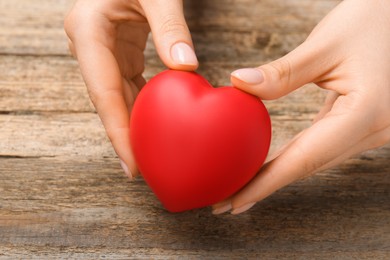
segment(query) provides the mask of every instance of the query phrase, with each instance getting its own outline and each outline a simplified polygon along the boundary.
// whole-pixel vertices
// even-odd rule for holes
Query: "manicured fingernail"
[[[262,72],[260,70],[251,68],[243,68],[245,69],[240,69],[235,71],[231,73],[231,77],[232,76],[238,79],[251,85],[254,85],[262,83],[264,81],[264,77]]]
[[[181,42],[174,44],[171,49],[171,56],[174,62],[178,64],[185,65],[197,65],[198,63],[197,58],[193,50],[188,44]]]
[[[134,179],[133,178],[133,177],[127,165],[121,160],[120,159],[120,164],[123,170],[130,180]]]
[[[224,205],[219,207],[212,210],[212,214],[216,215],[224,213],[230,210],[232,207],[231,203],[228,203]]]
[[[246,211],[251,208],[251,207],[255,205],[255,202],[251,202],[253,203],[249,203],[242,206],[238,208],[233,210],[233,211],[230,213],[234,215],[242,213]]]

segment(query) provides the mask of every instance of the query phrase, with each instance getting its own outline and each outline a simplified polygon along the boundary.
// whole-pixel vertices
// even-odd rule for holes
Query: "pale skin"
[[[315,28],[305,42],[284,57],[256,68],[247,68],[234,71],[231,76],[232,83],[235,87],[266,100],[279,98],[304,85],[313,82],[319,87],[329,91],[326,101],[310,127],[304,130],[273,155],[249,184],[236,194],[226,200],[213,205],[213,214],[219,214],[230,210],[232,214],[242,213],[277,190],[297,180],[335,166],[354,155],[382,146],[390,141],[390,29],[390,4],[385,0],[345,0],[324,18]],[[79,61],[81,70],[94,103],[115,149],[128,171],[135,175],[137,171],[128,139],[128,120],[134,98],[145,82],[141,75],[143,70],[143,52],[148,32],[148,21],[151,26],[154,39],[161,39],[155,44],[160,57],[167,66],[174,69],[194,70],[199,65],[188,49],[176,53],[176,63],[172,58],[172,47],[174,43],[185,43],[193,50],[191,38],[182,13],[181,1],[153,1],[154,5],[147,5],[152,1],[122,1],[118,0],[106,1],[104,8],[96,6],[92,0],[79,0],[66,19],[65,27],[70,39],[70,48]],[[126,44],[121,45],[117,40],[126,35]],[[169,15],[158,15],[162,12]],[[81,15],[85,12],[90,15]]]
[[[193,71],[198,67],[198,62],[194,52],[191,37],[183,15],[182,1],[178,0],[112,0],[106,1],[84,0],[78,0],[65,18],[64,27],[69,39],[69,49],[79,62],[80,68],[91,99],[98,113],[126,174],[131,178],[137,175],[137,169],[130,146],[129,133],[129,119],[133,103],[139,91],[146,82],[142,75],[144,68],[144,51],[148,35],[151,29],[158,54],[165,65],[172,69]]]

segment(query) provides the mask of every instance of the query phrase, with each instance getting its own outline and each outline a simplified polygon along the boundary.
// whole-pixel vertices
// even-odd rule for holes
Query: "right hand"
[[[183,5],[181,0],[125,0],[96,1],[92,0],[78,0],[65,19],[65,30],[69,38],[69,47],[71,52],[77,59],[91,99],[101,119],[110,140],[121,161],[122,168],[130,178],[134,177],[138,171],[130,145],[129,130],[129,122],[132,106],[139,91],[146,82],[142,75],[144,68],[144,51],[150,29],[159,56],[166,66],[172,69],[192,71],[198,67],[198,62],[194,52],[191,37],[183,13]]]
[[[311,82],[324,89],[329,91],[325,104],[315,118],[312,126],[304,130],[273,155],[256,176],[242,189],[235,195],[224,201],[214,205],[214,213],[219,214],[231,209],[233,214],[242,213],[277,190],[298,180],[335,166],[354,155],[384,145],[390,141],[390,32],[387,27],[390,23],[390,6],[387,0],[368,1],[364,0],[351,0],[342,2],[322,20],[303,43],[294,50],[276,61],[254,68],[241,69],[232,73],[231,79],[234,86],[262,99],[277,99]]]

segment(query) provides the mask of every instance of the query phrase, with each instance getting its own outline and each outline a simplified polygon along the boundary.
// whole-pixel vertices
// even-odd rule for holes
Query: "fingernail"
[[[251,68],[243,68],[245,69],[240,69],[235,71],[231,73],[231,77],[232,76],[246,83],[253,85],[259,84],[263,82],[264,81],[264,77],[262,72],[260,70]]]
[[[197,65],[198,63],[197,58],[193,50],[188,44],[181,42],[174,44],[171,49],[171,56],[174,62],[178,64],[185,65]]]
[[[251,208],[251,207],[255,205],[255,202],[251,202],[253,203],[249,203],[242,206],[238,208],[233,210],[233,211],[230,213],[234,215],[242,213],[246,211]]]
[[[134,179],[133,178],[131,173],[127,165],[121,160],[120,159],[120,164],[123,170],[130,180]]]
[[[229,204],[226,204],[217,208],[216,208],[212,210],[212,214],[216,215],[224,213],[230,210],[232,207],[231,203],[227,203]]]

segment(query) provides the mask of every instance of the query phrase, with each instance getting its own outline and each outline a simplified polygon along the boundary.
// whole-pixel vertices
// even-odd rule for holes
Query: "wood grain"
[[[144,254],[151,253],[162,254],[166,251],[177,251],[166,256],[178,256],[183,253],[205,256],[211,251],[230,257],[252,257],[264,255],[297,256],[319,256],[323,253],[335,256],[348,256],[349,252],[384,255],[389,248],[390,233],[388,200],[390,180],[388,176],[389,166],[384,167],[388,158],[374,158],[375,154],[368,154],[363,158],[351,160],[338,168],[294,184],[278,192],[247,213],[238,217],[229,215],[211,216],[208,208],[179,214],[170,214],[165,211],[141,179],[129,183],[123,175],[116,160],[112,158],[71,160],[56,158],[17,158],[1,159],[2,205],[0,220],[0,243],[8,248],[29,246],[55,249],[56,254],[62,248],[74,248],[69,252],[62,252],[63,256],[82,249],[91,250],[104,249],[105,254],[117,254],[116,249],[124,255],[144,250]]]
[[[66,36],[62,28],[63,17],[74,1],[60,0],[22,0],[14,1],[0,0],[0,259],[50,258],[95,259],[99,258],[116,259],[281,259],[389,259],[390,253],[390,145],[365,153],[347,161],[339,166],[293,184],[275,193],[245,214],[213,216],[208,208],[176,214],[166,212],[145,183],[140,177],[130,183],[125,177],[98,117],[90,101],[76,62],[68,53]],[[201,64],[199,71],[215,86],[228,85],[230,72],[236,68],[256,66],[284,55],[302,42],[318,21],[337,4],[340,0],[213,0],[185,1],[186,15]],[[265,102],[273,121],[272,152],[309,125],[323,102],[326,92],[313,85],[308,85],[279,100]],[[144,75],[148,79],[163,69],[150,40],[146,52],[146,70]]]

